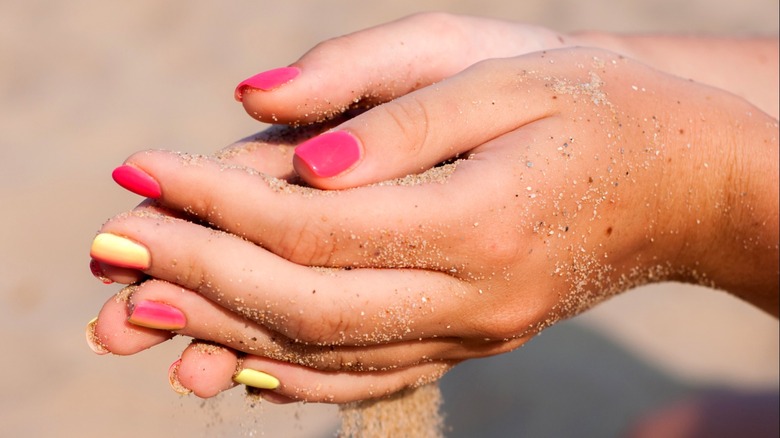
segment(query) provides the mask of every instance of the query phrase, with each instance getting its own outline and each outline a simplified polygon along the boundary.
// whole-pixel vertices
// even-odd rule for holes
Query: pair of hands
[[[727,92],[675,77],[609,51],[568,47],[575,42],[547,30],[490,20],[433,14],[416,16],[320,44],[294,64],[300,75],[270,91],[238,89],[247,112],[262,121],[303,124],[331,118],[358,101],[377,106],[336,126],[275,127],[206,158],[157,150],[137,153],[125,161],[156,186],[155,199],[108,221],[100,231],[134,242],[145,256],[143,264],[126,264],[93,250],[99,275],[132,287],[106,302],[90,329],[96,347],[118,354],[134,354],[179,334],[199,340],[187,347],[173,369],[178,384],[205,398],[232,387],[237,369],[256,369],[279,380],[262,394],[276,403],[297,400],[340,403],[380,396],[434,380],[460,361],[511,351],[554,322],[581,312],[601,300],[645,282],[668,280],[712,282],[735,293],[762,289],[776,304],[777,282],[753,271],[776,269],[777,249],[765,232],[750,242],[754,267],[734,263],[724,231],[735,227],[730,216],[711,204],[734,205],[724,170],[732,169],[726,150],[748,149],[759,158],[748,167],[770,174],[777,171],[766,158],[777,151],[776,120]],[[296,145],[327,127],[338,133],[334,142],[355,147],[354,161],[336,175],[322,176]],[[149,303],[162,303],[180,313],[182,323],[166,330],[152,324],[140,327],[132,314]],[[760,200],[752,187],[740,187],[740,202],[761,217]],[[718,268],[726,263],[739,278],[718,276]],[[332,133],[314,141],[332,147]]]

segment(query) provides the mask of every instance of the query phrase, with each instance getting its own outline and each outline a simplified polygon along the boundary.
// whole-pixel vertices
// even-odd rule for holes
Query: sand
[[[332,437],[340,421],[337,407],[321,405],[247,406],[243,391],[233,391],[211,402],[180,396],[169,388],[167,370],[187,341],[182,339],[132,357],[96,356],[84,343],[84,326],[119,288],[102,284],[89,273],[88,249],[96,229],[106,218],[139,202],[139,198],[114,186],[109,172],[133,151],[148,148],[169,148],[205,154],[262,129],[232,98],[234,84],[256,72],[286,64],[321,40],[422,10],[438,9],[528,21],[564,30],[587,28],[624,31],[778,32],[778,3],[764,0],[687,2],[644,0],[615,7],[612,1],[534,0],[520,3],[501,0],[367,2],[347,0],[332,3],[239,1],[228,3],[141,0],[126,4],[81,0],[64,3],[9,0],[0,3],[0,133],[0,192],[4,213],[0,219],[0,324],[5,355],[0,376],[0,422],[3,436],[156,437],[201,436]],[[571,436],[576,432],[599,430],[590,436],[616,436],[615,430],[640,412],[676,397],[697,393],[702,386],[748,391],[778,388],[778,322],[723,295],[697,288],[662,285],[631,292],[545,333],[531,345],[507,356],[460,365],[441,382],[447,436],[468,436],[477,429],[484,436]],[[606,418],[590,408],[595,397],[611,415]]]
[[[383,399],[358,402],[344,405],[340,407],[341,424],[338,434],[339,438],[374,438],[397,437],[441,438],[444,433],[442,412],[440,412],[441,402],[441,395],[438,383],[433,383],[417,388],[405,390]]]

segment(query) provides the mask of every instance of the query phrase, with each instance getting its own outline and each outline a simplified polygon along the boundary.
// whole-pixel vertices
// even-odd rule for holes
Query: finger
[[[304,367],[287,364],[256,356],[247,356],[242,363],[242,368],[253,370],[259,369],[279,380],[280,384],[273,392],[298,401],[341,404],[358,401],[376,399],[391,396],[405,389],[414,388],[437,381],[456,364],[455,363],[443,362],[424,363],[413,367],[384,371],[364,372],[340,372],[336,373],[320,371]]]
[[[146,276],[141,272],[136,269],[115,266],[92,259],[90,262],[90,270],[94,277],[106,284],[116,283],[129,285],[143,281]],[[133,210],[136,214],[141,214],[145,212],[152,214],[164,214],[171,217],[193,219],[193,217],[180,210],[171,210],[163,207],[152,199],[147,198],[137,205]],[[143,186],[148,188],[148,185]]]
[[[186,347],[181,356],[169,369],[169,380],[173,390],[184,395],[192,393],[201,398],[213,397],[240,384],[234,380],[239,371],[244,357],[238,355],[234,350],[218,345],[196,340],[191,343]],[[252,393],[259,395],[265,400],[277,404],[284,404],[293,403],[298,401],[276,392],[252,387]],[[269,379],[276,379],[271,376]],[[248,392],[251,387],[247,387]]]
[[[126,287],[114,296],[107,300],[101,309],[95,322],[90,324],[91,328],[88,334],[88,342],[96,344],[105,350],[117,355],[129,355],[134,354],[171,339],[175,334],[166,330],[158,330],[140,326],[128,322],[129,313],[128,304],[134,287]]]
[[[462,359],[503,353],[520,345],[524,340],[486,342],[481,338],[476,341],[442,337],[422,338],[405,341],[388,337],[378,338],[369,344],[364,336],[363,346],[308,345],[284,336],[220,306],[199,294],[160,280],[152,280],[133,287],[132,296],[127,299],[128,313],[117,316],[103,314],[98,323],[111,325],[110,318],[120,317],[135,325],[168,331],[225,346],[237,351],[262,356],[321,370],[384,370],[410,366],[429,361]],[[130,343],[139,351],[160,343],[160,335],[156,333],[145,343],[141,341],[142,334],[134,334]],[[122,342],[121,337],[116,336],[109,347]],[[125,345],[123,353],[130,354],[129,347]]]
[[[341,403],[384,397],[406,388],[417,387],[438,379],[455,364],[441,362],[421,364],[417,366],[389,371],[359,372],[325,372],[253,355],[238,358],[228,349],[208,344],[194,344],[185,349],[178,367],[178,381],[200,397],[211,397],[236,385],[238,381],[247,385],[247,389],[274,403],[288,403],[294,401]],[[250,377],[239,375],[242,371]]]
[[[338,271],[314,269],[294,264],[235,236],[167,217],[125,215],[107,223],[93,245],[92,257],[111,264],[133,266],[151,276],[181,285],[185,289],[196,291],[221,305],[292,339],[312,344],[343,345],[363,345],[394,340],[407,340],[434,335],[451,336],[484,334],[484,327],[463,321],[452,321],[451,316],[462,311],[462,307],[481,299],[475,288],[446,274],[419,270],[387,270],[359,269]],[[306,313],[299,303],[306,303]]]
[[[294,148],[299,144],[333,127],[352,116],[351,112],[325,122],[309,124],[304,126],[274,125],[258,133],[240,140],[217,152],[214,156],[219,162],[250,168],[274,178],[292,183],[300,181],[293,167],[292,162]]]
[[[540,59],[537,55],[520,59],[484,61],[471,67],[459,74],[434,85],[418,90],[374,108],[332,130],[299,145],[295,150],[294,165],[298,173],[311,186],[326,189],[345,189],[419,173],[444,161],[468,152],[472,149],[519,127],[551,115],[554,110],[551,102],[542,98],[546,94],[532,88],[525,90],[524,78],[516,72],[537,68]]]
[[[514,56],[532,51],[561,45],[558,36],[547,30],[503,21],[436,13],[415,15],[348,35],[332,39],[319,44],[290,66],[263,72],[240,83],[235,92],[236,100],[242,100],[247,113],[259,120],[269,123],[309,122],[326,119],[357,103],[371,105],[387,101],[450,76],[478,61],[490,58]]]
[[[310,402],[335,403],[342,403],[386,397],[406,388],[417,387],[438,380],[455,364],[447,362],[436,362],[426,363],[411,367],[385,371],[361,372],[326,372],[272,360],[258,356],[245,356],[240,367],[245,370],[256,370],[273,377],[279,382],[279,386],[271,391],[294,400]],[[267,389],[264,393],[271,392]]]
[[[238,385],[230,379],[216,378],[212,376],[232,376],[236,371],[239,362],[239,358],[235,351],[225,347],[197,340],[189,344],[182,353],[181,357],[169,370],[169,379],[174,390],[181,392],[180,388],[185,388],[201,398],[208,398],[213,397],[224,391]]]
[[[161,197],[157,200],[171,209],[187,211],[202,222],[252,241],[287,259],[300,264],[337,267],[380,265],[387,267],[416,267],[448,271],[467,256],[460,257],[457,251],[464,252],[463,246],[452,244],[443,230],[454,227],[462,220],[460,212],[472,199],[473,191],[460,190],[454,181],[453,166],[437,169],[427,184],[421,177],[419,185],[386,185],[351,191],[325,192],[304,188],[242,168],[227,166],[203,157],[190,157],[172,153],[149,151],[130,156],[126,165],[155,179],[161,187]],[[447,246],[453,246],[449,261],[440,256]],[[477,203],[486,203],[489,197],[478,196]],[[461,236],[452,236],[452,240],[462,243]]]

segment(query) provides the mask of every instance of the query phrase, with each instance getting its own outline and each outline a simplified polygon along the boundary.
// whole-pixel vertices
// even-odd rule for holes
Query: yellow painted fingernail
[[[178,374],[180,366],[182,359],[180,358],[170,365],[168,373],[169,377],[169,382],[172,389],[176,392],[181,395],[189,395],[192,391],[184,386],[179,380]]]
[[[104,355],[110,353],[110,352],[100,341],[95,333],[95,327],[99,318],[96,317],[89,321],[86,327],[86,340],[88,345],[93,352],[99,355]]]
[[[252,369],[242,369],[239,373],[234,376],[233,380],[237,383],[260,389],[275,389],[279,387],[280,383],[278,379],[268,374]]]
[[[123,237],[114,234],[106,233],[102,233],[97,235],[93,241],[90,252],[91,257],[99,261],[119,267],[142,270],[149,269],[151,258],[148,248],[138,243]]]

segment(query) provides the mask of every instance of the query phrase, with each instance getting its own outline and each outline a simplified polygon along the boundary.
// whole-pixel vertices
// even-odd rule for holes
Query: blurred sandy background
[[[112,183],[109,172],[134,150],[160,147],[207,153],[261,128],[231,99],[235,83],[257,72],[289,63],[320,40],[420,11],[441,10],[533,22],[564,31],[586,28],[620,31],[700,31],[733,33],[778,32],[778,0],[652,0],[611,2],[603,0],[449,1],[274,1],[136,0],[131,2],[0,0],[0,277],[0,338],[4,349],[0,363],[0,437],[22,437],[331,436],[337,420],[334,406],[246,406],[240,389],[213,402],[179,397],[168,388],[166,371],[183,344],[171,344],[128,358],[94,356],[84,343],[84,326],[117,287],[100,285],[88,272],[88,246],[100,222],[139,201]],[[778,391],[778,322],[719,293],[678,286],[660,286],[629,293],[577,319],[550,330],[519,351],[495,359],[468,363],[445,378],[446,407],[455,436],[542,436],[614,436],[640,413],[676,399],[708,390]]]

